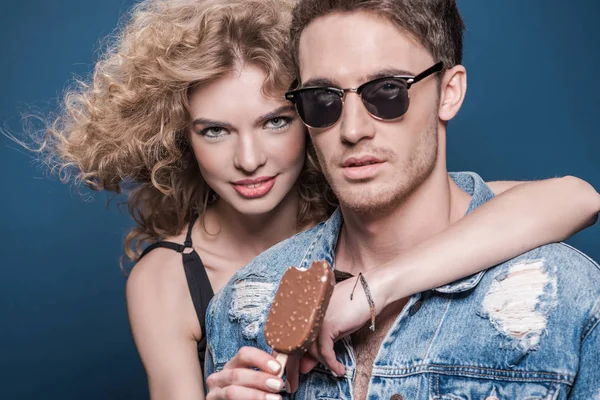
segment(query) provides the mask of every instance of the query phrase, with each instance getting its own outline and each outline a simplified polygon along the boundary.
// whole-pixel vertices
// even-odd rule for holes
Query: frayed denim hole
[[[254,340],[257,338],[261,324],[265,321],[267,311],[273,299],[275,287],[274,283],[264,281],[246,280],[236,280],[233,285],[232,294],[232,299],[229,312],[229,317],[232,322],[239,322],[242,329],[242,335],[245,339]]]

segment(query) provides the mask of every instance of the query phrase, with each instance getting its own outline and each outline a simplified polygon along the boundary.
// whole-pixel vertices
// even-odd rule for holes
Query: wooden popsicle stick
[[[281,368],[278,374],[278,377],[281,378],[283,376],[285,369],[287,363],[288,355],[284,353],[278,353],[276,357],[276,361],[281,365]]]

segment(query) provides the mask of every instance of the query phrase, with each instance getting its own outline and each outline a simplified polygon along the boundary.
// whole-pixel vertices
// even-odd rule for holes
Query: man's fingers
[[[232,360],[231,360],[225,365],[224,369],[246,368],[250,368],[254,367],[266,372],[273,374],[277,374],[282,367],[275,359],[273,356],[257,348],[245,346],[241,348]]]
[[[208,400],[280,400],[282,399],[280,395],[271,393],[266,393],[258,390],[240,386],[229,386],[225,388],[220,388],[210,391],[206,398]]]

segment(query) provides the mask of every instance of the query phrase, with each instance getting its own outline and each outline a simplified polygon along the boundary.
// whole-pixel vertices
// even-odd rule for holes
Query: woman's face
[[[279,98],[266,97],[261,92],[266,75],[260,68],[245,65],[243,68],[195,89],[190,93],[190,105],[192,121],[189,138],[203,178],[219,197],[241,213],[251,215],[259,215],[271,211],[291,193],[304,163],[306,132],[292,105],[284,99],[283,92]]]

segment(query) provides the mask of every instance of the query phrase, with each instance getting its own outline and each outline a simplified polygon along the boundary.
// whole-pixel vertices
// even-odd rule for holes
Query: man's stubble
[[[359,182],[351,184],[339,184],[333,179],[331,168],[338,168],[339,160],[333,159],[330,163],[326,162],[322,149],[315,145],[315,150],[324,175],[338,199],[341,206],[349,209],[361,215],[372,216],[385,214],[392,209],[399,207],[432,173],[437,163],[439,142],[438,135],[438,121],[436,113],[430,124],[419,136],[415,150],[394,174],[392,180],[377,182]],[[387,160],[393,162],[397,161],[397,155],[391,149],[373,148],[362,144],[361,151],[369,150],[368,153],[374,155],[384,155]],[[359,153],[355,149],[352,153]]]

